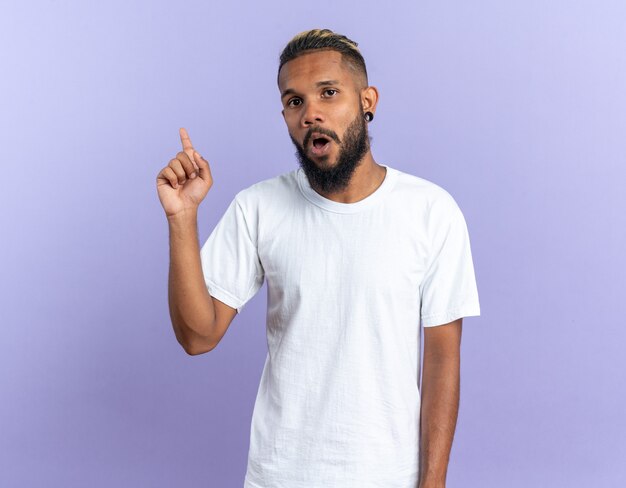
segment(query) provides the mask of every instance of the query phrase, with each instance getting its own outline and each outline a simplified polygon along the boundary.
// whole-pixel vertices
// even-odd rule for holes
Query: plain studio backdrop
[[[314,27],[328,27],[357,41],[367,62],[371,82],[381,93],[371,130],[375,160],[439,184],[453,195],[464,213],[469,228],[482,315],[464,319],[460,413],[448,473],[449,488],[616,487],[626,484],[625,355],[625,303],[626,28],[626,4],[621,1],[525,1],[285,2],[117,1],[97,2],[51,1],[1,2],[0,21],[1,272],[0,283],[0,487],[241,487],[245,473],[252,409],[267,349],[265,334],[266,284],[233,322],[218,348],[206,355],[189,357],[175,340],[167,307],[168,227],[155,187],[156,175],[181,148],[177,129],[186,127],[196,147],[210,162],[215,182],[199,211],[199,235],[203,243],[235,194],[252,183],[296,169],[297,164],[282,116],[276,79],[279,52],[294,34]]]

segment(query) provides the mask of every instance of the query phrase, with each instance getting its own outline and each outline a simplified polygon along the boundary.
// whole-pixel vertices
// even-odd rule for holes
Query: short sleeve
[[[429,234],[431,241],[429,262],[420,288],[421,310],[421,320],[424,327],[446,324],[462,317],[480,315],[480,307],[468,231],[465,219],[458,205],[451,195],[446,192],[432,204],[428,220]]]
[[[258,256],[258,252],[255,226],[250,226],[239,200],[235,197],[219,221],[202,247],[200,252],[202,271],[209,294],[235,309],[240,313],[246,303],[255,295],[262,285],[264,278],[264,272]]]

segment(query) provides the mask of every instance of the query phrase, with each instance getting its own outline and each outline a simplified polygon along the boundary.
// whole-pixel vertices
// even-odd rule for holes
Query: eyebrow
[[[326,86],[333,85],[340,85],[341,83],[337,80],[323,80],[325,81],[320,81],[315,84],[316,87]],[[281,95],[281,99],[290,94],[294,94],[298,93],[293,89],[291,88],[288,88],[283,91]]]

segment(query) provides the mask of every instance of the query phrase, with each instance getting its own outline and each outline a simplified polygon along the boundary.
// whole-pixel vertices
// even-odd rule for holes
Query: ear
[[[377,88],[373,86],[369,86],[362,89],[361,92],[361,103],[363,112],[371,111],[369,112],[375,113],[376,108],[378,101],[379,96]]]
[[[283,120],[285,118],[285,114],[284,111],[285,113],[284,109],[280,111],[282,112],[281,113],[283,117]]]

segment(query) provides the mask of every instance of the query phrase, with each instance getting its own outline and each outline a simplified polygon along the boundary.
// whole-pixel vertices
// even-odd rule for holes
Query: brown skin
[[[330,50],[317,50],[302,55],[284,64],[280,72],[278,82],[283,108],[282,113],[289,132],[294,139],[302,145],[309,126],[313,125],[334,131],[341,141],[350,123],[360,114],[359,106],[363,106],[363,111],[375,113],[378,97],[378,90],[372,86],[365,86],[364,79],[349,68],[339,52]],[[339,193],[325,194],[316,189],[322,196],[340,203],[352,203],[363,199],[375,191],[385,178],[386,168],[376,163],[369,150],[355,171],[348,187]],[[339,146],[332,140],[329,162],[320,164],[336,164]],[[319,82],[335,81],[334,83],[318,86]]]
[[[214,348],[221,339],[236,314],[237,310],[209,295],[202,273],[197,228],[197,209],[213,184],[213,180],[208,162],[195,150],[185,128],[180,128],[180,134],[182,149],[157,175],[157,192],[169,223],[170,247],[170,263],[168,287],[168,298],[171,320],[177,340],[188,354],[195,355],[207,352]]]
[[[460,350],[462,330],[462,317],[448,324],[424,328],[424,356],[421,391],[421,427],[420,450],[420,479],[419,488],[445,488],[445,483],[450,453],[454,435],[458,413],[460,392]]]

